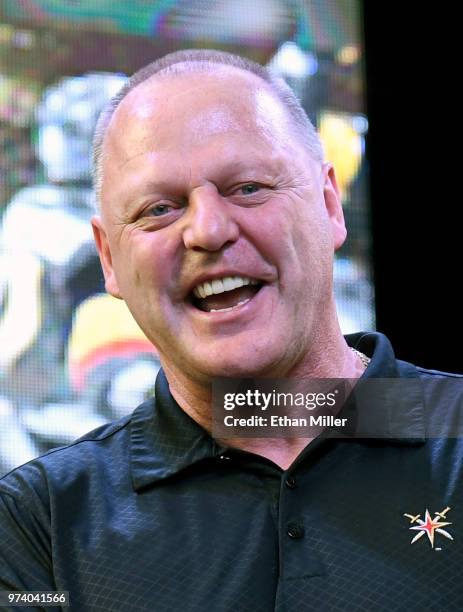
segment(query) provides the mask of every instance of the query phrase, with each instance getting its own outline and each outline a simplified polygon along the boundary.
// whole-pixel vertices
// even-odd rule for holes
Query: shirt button
[[[304,527],[300,524],[296,523],[289,523],[287,526],[287,532],[288,536],[294,539],[299,539],[304,537],[305,531]]]
[[[292,476],[288,476],[285,482],[285,484],[288,488],[293,489],[297,488],[296,487],[296,479]]]
[[[218,456],[218,459],[223,462],[228,461],[232,460],[231,459],[230,457],[224,454]]]

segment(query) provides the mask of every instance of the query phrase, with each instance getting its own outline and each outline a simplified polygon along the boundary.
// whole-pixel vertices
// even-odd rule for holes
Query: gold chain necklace
[[[365,368],[367,368],[370,362],[371,362],[371,358],[368,357],[364,354],[356,349],[352,347],[350,347],[353,352],[358,356]]]

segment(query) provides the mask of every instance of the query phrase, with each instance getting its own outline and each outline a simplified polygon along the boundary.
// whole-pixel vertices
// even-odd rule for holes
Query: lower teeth
[[[230,311],[238,307],[239,306],[244,304],[251,300],[248,297],[247,299],[239,302],[234,306],[228,308],[220,309],[212,309],[208,312],[225,312]]]

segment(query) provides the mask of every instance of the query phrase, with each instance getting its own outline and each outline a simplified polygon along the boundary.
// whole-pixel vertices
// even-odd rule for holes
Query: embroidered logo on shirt
[[[411,544],[413,544],[426,534],[430,543],[432,548],[434,549],[435,539],[435,534],[437,533],[452,541],[454,539],[449,532],[442,528],[452,524],[452,523],[445,520],[447,513],[452,509],[448,506],[440,512],[434,512],[435,516],[432,518],[427,508],[424,514],[424,519],[422,519],[420,514],[416,515],[413,515],[405,513],[404,516],[410,520],[410,524],[417,523],[408,529],[418,531],[411,541]],[[441,550],[439,547],[434,550]]]

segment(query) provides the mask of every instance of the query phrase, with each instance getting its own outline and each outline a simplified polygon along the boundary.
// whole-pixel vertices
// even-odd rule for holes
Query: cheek
[[[150,312],[155,313],[157,317],[175,317],[178,295],[178,285],[182,264],[182,250],[177,229],[173,225],[168,228],[155,232],[141,232],[132,236],[123,249],[122,267],[127,290],[131,297],[132,301],[138,304],[138,309],[142,309],[148,317]]]
[[[279,267],[289,258],[293,257],[294,248],[293,244],[294,240],[293,230],[294,222],[284,203],[276,202],[270,202],[263,206],[250,209],[244,209],[240,223],[242,231],[255,246],[260,254],[272,265]]]
[[[330,242],[331,236],[327,221],[322,215],[309,215],[309,206],[316,206],[312,203],[295,201],[278,201],[272,205],[248,211],[248,215],[254,214],[252,225],[254,229],[254,243],[262,255],[282,271],[290,269],[295,273],[300,272],[306,274],[323,262],[330,261],[332,246]]]
[[[166,266],[164,261],[163,265],[159,260],[160,256],[156,247],[156,242],[153,238],[153,234],[145,233],[140,233],[136,236],[133,232],[127,240],[123,238],[120,240],[114,262],[117,277],[122,289],[128,294],[133,295],[135,291],[141,297],[147,288],[151,291],[163,282],[161,275],[166,272]]]

